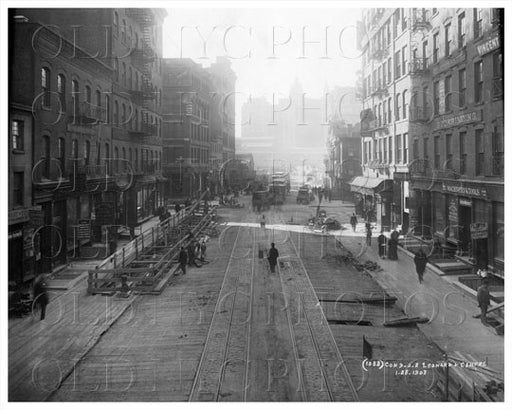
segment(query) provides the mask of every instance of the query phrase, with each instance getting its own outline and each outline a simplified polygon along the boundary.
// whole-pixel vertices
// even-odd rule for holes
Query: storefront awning
[[[356,176],[350,184],[352,192],[356,192],[367,195],[372,195],[378,192],[392,190],[392,186],[393,180],[389,179],[379,178],[374,177]]]

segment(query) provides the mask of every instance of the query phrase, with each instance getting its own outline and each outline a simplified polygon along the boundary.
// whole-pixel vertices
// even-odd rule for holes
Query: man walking
[[[378,249],[379,257],[383,258],[385,257],[386,249],[386,241],[387,239],[382,229],[381,232],[379,236],[378,237]]]
[[[484,277],[482,280],[482,284],[478,287],[477,292],[477,297],[478,305],[481,311],[480,318],[483,325],[488,326],[487,317],[486,318],[488,307],[490,304],[490,295],[488,285],[488,278]]]
[[[44,275],[38,275],[35,279],[33,285],[33,298],[34,296],[33,307],[38,305],[41,311],[40,320],[45,320],[45,315],[46,307],[49,301],[48,296],[46,289],[46,284],[44,281]]]
[[[426,266],[428,259],[426,255],[423,250],[424,249],[420,249],[416,255],[415,254],[414,260],[419,281],[420,285],[423,281],[423,277]]]
[[[183,246],[182,245],[178,260],[180,265],[180,269],[182,270],[183,275],[187,274],[186,273],[186,268],[188,257],[188,256],[187,252]]]
[[[350,223],[353,229],[353,232],[357,231],[356,230],[357,222],[358,224],[357,218],[355,213],[354,212],[350,219]]]
[[[366,244],[369,246],[371,246],[372,228],[371,224],[368,221],[366,224]]]
[[[275,271],[275,267],[277,263],[277,258],[279,257],[279,253],[277,249],[275,248],[275,244],[273,243],[271,243],[271,248],[268,253],[268,259],[270,267],[271,272],[274,273]]]

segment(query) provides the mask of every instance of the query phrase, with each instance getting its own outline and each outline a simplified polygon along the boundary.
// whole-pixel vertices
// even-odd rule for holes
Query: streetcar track
[[[222,300],[220,292],[214,311],[214,315],[211,320],[203,350],[200,361],[198,365],[189,397],[189,401],[193,401],[193,396],[196,389],[197,384],[200,379],[202,369],[204,365],[204,361],[206,357],[207,352],[207,348],[209,344],[213,331],[214,317],[218,312],[220,307],[221,300]],[[233,257],[236,247],[240,232],[242,227],[239,226],[237,232],[233,245],[229,260],[225,272],[224,278],[220,289],[223,289],[225,285],[227,280],[230,267],[234,258]],[[219,390],[220,388],[220,382],[219,387],[216,394],[215,401],[218,401]],[[238,287],[239,275],[236,278],[236,290]],[[226,346],[224,354],[224,361],[227,349],[228,343],[226,341]],[[230,325],[228,332],[227,341],[229,340]],[[236,293],[233,299],[233,304],[234,306],[235,299]],[[231,316],[232,316],[234,308],[232,309]]]

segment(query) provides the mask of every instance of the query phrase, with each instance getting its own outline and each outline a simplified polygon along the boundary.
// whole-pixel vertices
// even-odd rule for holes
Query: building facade
[[[11,48],[16,51],[16,59],[11,55],[10,77],[11,139],[15,142],[15,134],[20,132],[22,122],[25,137],[25,150],[11,149],[12,187],[19,191],[20,156],[31,156],[29,163],[31,172],[24,171],[24,188],[30,187],[32,194],[31,206],[28,232],[34,231],[33,249],[26,252],[33,253],[35,272],[47,272],[75,257],[86,248],[113,238],[124,225],[133,234],[135,226],[145,217],[151,215],[163,201],[161,167],[161,26],[166,14],[162,9],[11,9],[10,14]],[[23,119],[23,113],[31,112],[32,120]],[[104,226],[116,225],[107,231]]]
[[[503,181],[503,10],[487,8],[421,9],[374,9],[363,13],[363,24],[368,35],[363,42],[363,83],[364,109],[361,114],[363,168],[365,176],[386,180],[390,189],[386,201],[383,196],[384,212],[376,219],[385,225],[411,228],[413,234],[433,240],[438,246],[479,267],[488,266],[499,276],[503,271]],[[375,203],[379,202],[378,193],[367,190]]]

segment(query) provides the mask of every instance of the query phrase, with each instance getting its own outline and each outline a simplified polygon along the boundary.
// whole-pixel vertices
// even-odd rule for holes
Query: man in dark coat
[[[416,268],[416,271],[418,275],[419,283],[421,284],[423,280],[423,277],[426,266],[428,259],[426,255],[423,250],[424,249],[420,249],[416,255],[415,254],[414,260]]]
[[[178,203],[176,203],[175,206],[175,211],[177,215],[180,211],[181,209],[181,207],[179,203]]]
[[[372,228],[371,224],[368,221],[366,224],[366,244],[369,246],[371,246]]]
[[[357,231],[356,230],[357,222],[358,224],[357,218],[355,213],[354,212],[350,219],[350,223],[353,229],[353,232]]]
[[[178,260],[179,261],[180,269],[181,269],[183,274],[185,275],[186,273],[186,268],[188,257],[188,256],[187,252],[183,246],[182,245]]]
[[[187,249],[188,251],[188,265],[191,267],[194,262],[195,258],[195,249],[196,247],[195,240],[191,240],[189,244]]]
[[[40,320],[45,320],[45,315],[46,307],[49,302],[48,295],[46,289],[46,284],[44,280],[44,275],[38,275],[35,279],[33,285],[33,298],[34,296],[33,307],[38,306],[41,311]]]
[[[278,250],[275,248],[275,244],[273,243],[271,243],[271,248],[269,251],[268,255],[268,259],[270,267],[271,272],[274,273],[275,271],[275,267],[277,263],[277,259],[279,256]]]
[[[488,307],[490,304],[490,295],[488,285],[488,278],[482,278],[482,284],[478,287],[477,292],[477,297],[478,305],[481,311],[480,319],[482,323],[486,326],[488,326],[487,317],[486,318]]]
[[[385,256],[386,244],[386,238],[382,230],[380,234],[378,237],[378,252],[380,257],[382,258]]]

